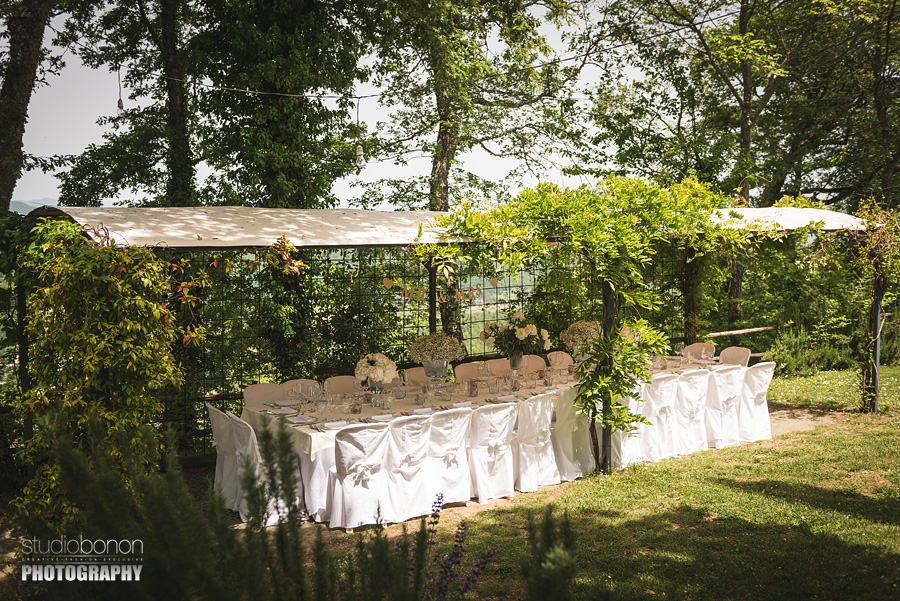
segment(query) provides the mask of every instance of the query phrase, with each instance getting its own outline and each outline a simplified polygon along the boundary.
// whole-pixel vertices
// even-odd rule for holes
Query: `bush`
[[[842,346],[832,341],[813,336],[801,328],[797,330],[787,330],[778,337],[772,347],[765,353],[764,360],[776,362],[776,375],[793,375],[808,376],[824,370],[847,369],[855,365],[852,340],[845,340]]]

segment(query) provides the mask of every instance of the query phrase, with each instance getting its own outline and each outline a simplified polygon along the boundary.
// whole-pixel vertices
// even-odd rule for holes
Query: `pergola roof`
[[[856,217],[843,213],[822,209],[787,207],[769,207],[767,208],[744,208],[722,209],[716,211],[718,219],[725,227],[758,231],[763,230],[794,230],[814,224],[820,224],[822,231],[862,231],[866,229],[863,221]]]
[[[444,213],[429,211],[388,212],[351,209],[279,209],[231,206],[167,208],[54,207],[46,206],[31,212],[37,216],[67,216],[82,226],[91,237],[98,240],[106,231],[116,244],[184,249],[264,248],[270,246],[284,234],[296,247],[406,246],[417,242],[432,243],[464,240],[446,237],[439,228],[429,226],[435,217]],[[824,231],[865,230],[863,221],[850,215],[822,209],[774,207],[770,208],[741,208],[717,210],[717,218],[727,227],[755,230],[792,230],[819,223]]]
[[[439,238],[439,232],[426,226],[441,212],[427,211],[390,212],[349,209],[280,209],[234,206],[168,208],[108,208],[52,207],[46,206],[31,213],[43,216],[67,216],[85,228],[94,239],[98,237],[93,229],[102,227],[117,244],[185,249],[190,248],[240,248],[269,247],[283,235],[297,247],[404,246],[418,242],[430,243],[448,240]]]

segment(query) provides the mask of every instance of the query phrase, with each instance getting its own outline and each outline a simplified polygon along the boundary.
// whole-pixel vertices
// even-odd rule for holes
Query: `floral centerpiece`
[[[370,353],[361,359],[357,364],[355,368],[355,377],[365,385],[368,381],[370,386],[376,386],[393,381],[394,379],[398,378],[398,374],[395,362],[382,354],[376,353]]]
[[[579,320],[571,324],[561,333],[560,338],[563,343],[570,351],[573,355],[578,356],[588,352],[594,341],[602,335],[602,328],[599,322]]]
[[[448,362],[462,360],[465,356],[465,346],[455,338],[441,332],[437,332],[420,338],[410,346],[409,351],[411,361],[422,364],[429,362],[447,361]]]
[[[523,355],[549,350],[551,345],[548,332],[542,328],[539,332],[535,325],[526,323],[524,315],[520,312],[515,312],[512,316],[510,322],[502,325],[495,322],[487,322],[479,336],[487,345],[495,348],[502,354],[509,358],[511,367],[516,370],[520,364]]]

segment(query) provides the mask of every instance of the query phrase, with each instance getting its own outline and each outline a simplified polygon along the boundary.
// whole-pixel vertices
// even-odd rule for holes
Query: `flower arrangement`
[[[422,364],[427,362],[446,361],[450,362],[460,360],[465,357],[465,346],[455,338],[441,332],[437,332],[420,338],[411,345],[409,349],[411,361]]]
[[[359,380],[364,383],[368,380],[379,382],[388,383],[399,377],[395,363],[383,354],[375,353],[370,353],[361,359],[357,364],[355,368],[355,377]]]
[[[602,328],[599,322],[579,320],[571,324],[561,333],[560,338],[563,343],[570,351],[574,355],[580,355],[588,351],[593,343],[602,333]]]
[[[524,315],[519,311],[512,315],[510,323],[501,325],[496,322],[486,322],[479,338],[488,345],[496,348],[501,354],[512,357],[549,350],[551,346],[547,330],[541,329],[540,333],[534,324],[526,324]]]

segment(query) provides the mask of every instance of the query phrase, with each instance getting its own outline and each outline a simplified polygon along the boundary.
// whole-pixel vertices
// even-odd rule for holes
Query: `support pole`
[[[882,302],[886,290],[887,280],[883,270],[883,256],[873,251],[870,257],[872,262],[873,270],[873,297],[869,312],[867,324],[867,338],[874,347],[871,352],[867,347],[867,354],[871,353],[867,359],[866,371],[864,375],[864,393],[869,412],[875,413],[879,411],[880,384],[879,379],[880,373],[880,356],[882,321]]]
[[[682,271],[683,322],[683,338],[685,346],[696,342],[699,334],[698,311],[700,283],[699,278],[700,273],[699,264],[700,260],[697,256],[696,249],[688,246],[685,250],[684,267]]]
[[[429,327],[429,333],[433,333],[437,332],[437,266],[433,260],[428,262],[428,274],[429,278],[428,291]]]

